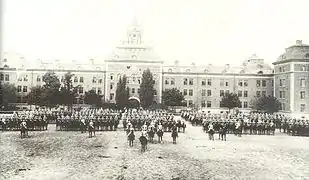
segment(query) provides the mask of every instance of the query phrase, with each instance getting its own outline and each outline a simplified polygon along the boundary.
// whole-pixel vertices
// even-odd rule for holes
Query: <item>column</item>
[[[294,111],[294,102],[295,104],[294,100],[295,102],[294,97],[294,92],[295,94],[294,89],[294,84],[295,86],[294,77],[294,63],[291,63],[290,72],[291,72],[290,77],[290,110],[292,114]]]
[[[159,96],[159,103],[162,103],[162,85],[163,81],[162,83],[163,70],[162,67],[163,69],[162,64],[161,62],[160,64],[160,69],[159,76],[160,74],[159,80],[160,78],[159,87],[159,92],[157,93]]]

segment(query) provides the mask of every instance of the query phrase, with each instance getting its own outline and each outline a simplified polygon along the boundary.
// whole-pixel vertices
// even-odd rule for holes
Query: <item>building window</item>
[[[300,85],[301,87],[305,87],[305,79],[301,78],[303,79],[300,79]]]
[[[102,79],[99,79],[99,84],[102,84]]]
[[[93,77],[93,78],[92,82],[95,83],[97,82],[96,77]]]
[[[279,67],[279,72],[282,72],[282,67]]]
[[[190,69],[186,69],[186,72],[190,72]]]
[[[260,91],[256,91],[256,96],[259,97],[261,96],[261,92]]]
[[[193,101],[191,100],[189,100],[189,106],[192,106],[193,105]]]
[[[140,92],[140,88],[138,88],[138,95]]]
[[[174,85],[175,83],[175,79],[173,78],[171,78],[171,85]]]
[[[244,86],[247,87],[248,85],[248,81],[246,80],[244,80]]]
[[[23,80],[26,82],[28,81],[28,75],[24,76]]]
[[[300,104],[300,112],[305,112],[305,104]]]
[[[202,91],[202,96],[206,96],[206,90],[204,88]]]
[[[37,82],[40,82],[41,81],[41,77],[39,76],[37,76]]]
[[[113,75],[111,75],[110,78],[110,80],[113,80]]]
[[[212,83],[211,79],[208,79],[207,82],[208,86],[211,86]]]
[[[224,102],[220,101],[220,107],[223,107],[223,103]]]
[[[5,81],[9,81],[9,74],[5,74]]]
[[[187,89],[184,89],[183,94],[185,97],[187,94]]]
[[[244,97],[248,97],[248,91],[244,91]]]
[[[242,103],[241,101],[238,107],[238,108],[242,108]]]
[[[102,89],[100,88],[98,88],[98,93],[99,95],[102,94]]]
[[[110,100],[113,100],[114,98],[114,93],[111,93],[110,96]]]
[[[17,88],[17,92],[21,92],[22,88],[22,86],[18,85]]]
[[[243,85],[243,81],[239,81],[238,84],[241,88]]]
[[[138,84],[141,84],[141,80],[139,78],[138,80]]]
[[[76,77],[74,77],[74,82],[78,82],[78,78]]]
[[[262,91],[262,96],[266,96],[266,91]]]
[[[285,79],[280,79],[279,81],[279,85],[280,87],[284,87],[285,85]]]
[[[285,98],[285,91],[279,91],[279,98]]]
[[[0,74],[0,80],[3,81],[4,79],[4,75],[2,74]]]
[[[206,105],[205,101],[203,101],[202,100],[201,105],[203,108],[207,106]]]
[[[207,101],[207,108],[210,108],[211,106],[211,101]]]
[[[207,90],[207,95],[208,97],[212,95],[211,90]]]
[[[169,70],[168,68],[168,72],[172,72],[172,71],[171,67]]]
[[[113,87],[113,84],[110,84],[110,88],[112,91]]]
[[[259,80],[256,81],[256,86],[259,87],[261,86],[261,81]]]
[[[272,86],[273,88],[274,84],[274,80],[271,80]]]
[[[27,86],[23,86],[23,92],[26,93],[27,91]]]
[[[154,91],[154,95],[156,96],[157,95],[157,91],[155,89]]]
[[[83,92],[83,87],[80,86],[79,89],[79,93],[83,93],[84,91]]]
[[[80,82],[83,83],[84,82],[84,78],[82,77],[80,77]]]
[[[132,88],[132,94],[136,93],[135,92],[135,88]]]
[[[189,96],[193,96],[193,89],[190,89],[189,92]]]
[[[242,97],[242,91],[238,91],[238,97]]]
[[[165,84],[168,85],[169,83],[169,79],[167,79],[169,78],[165,79]]]
[[[305,99],[305,91],[301,91],[300,94],[300,99]]]
[[[262,80],[262,87],[266,87],[266,80]]]
[[[184,80],[184,85],[187,85],[188,83],[188,79],[186,77]]]
[[[22,77],[18,77],[18,81],[22,81]],[[3,79],[3,74],[2,76],[2,81]]]
[[[201,83],[203,87],[204,86],[206,85],[206,82],[204,78]]]
[[[193,79],[190,79],[189,81],[189,85],[193,85]]]
[[[285,103],[281,103],[281,108],[280,109],[284,111],[286,108],[285,107]]]
[[[225,83],[226,88],[227,87],[229,86],[229,82],[227,80]]]
[[[224,95],[224,90],[220,90],[220,97],[223,97]]]
[[[226,90],[225,93],[225,95],[228,95],[229,94],[229,90]]]
[[[243,108],[248,108],[248,102],[243,102]]]

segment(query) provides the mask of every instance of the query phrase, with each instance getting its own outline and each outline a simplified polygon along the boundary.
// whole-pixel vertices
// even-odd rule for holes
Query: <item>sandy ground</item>
[[[293,137],[280,134],[275,136],[249,136],[237,137],[229,134],[226,142],[218,141],[209,141],[207,135],[203,133],[201,127],[193,127],[188,124],[187,132],[180,133],[176,145],[172,143],[170,133],[164,133],[163,144],[149,144],[147,152],[140,153],[140,143],[135,141],[134,147],[128,147],[125,131],[120,130],[113,132],[98,132],[94,138],[88,138],[88,134],[77,132],[56,132],[52,124],[47,132],[29,132],[30,138],[20,139],[19,132],[0,132],[0,179],[58,180],[65,179],[88,179],[92,180],[99,179],[137,180],[142,179],[186,179],[190,180],[199,179],[231,179],[258,180],[293,179],[302,180],[309,179],[309,137]],[[137,140],[141,132],[136,132]]]

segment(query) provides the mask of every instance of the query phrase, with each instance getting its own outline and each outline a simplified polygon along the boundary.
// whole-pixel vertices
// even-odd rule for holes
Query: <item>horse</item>
[[[134,131],[132,130],[131,130],[128,135],[129,146],[133,147],[133,142],[135,139]]]
[[[158,140],[159,143],[164,140],[162,138],[163,136],[163,130],[161,129],[160,128],[157,132]]]
[[[93,138],[92,137],[95,136],[95,130],[93,125],[90,125],[88,126],[89,138]],[[92,135],[93,133],[93,136]]]
[[[140,139],[141,147],[141,152],[145,152],[147,148],[147,144],[148,142],[147,138],[143,135],[141,137],[140,135],[139,141]],[[132,145],[133,147],[133,142]]]
[[[223,140],[226,141],[226,139],[227,127],[225,123],[224,125],[222,125],[219,129],[219,141],[221,138],[222,142]]]
[[[177,127],[176,127],[174,128],[173,128],[171,136],[173,139],[173,144],[176,144],[176,139],[178,136]]]
[[[80,122],[80,127],[81,133],[87,132],[86,131],[86,123],[83,121]]]
[[[153,127],[150,127],[150,130],[148,132],[149,140],[152,144],[153,142],[153,140],[155,132]]]
[[[28,135],[28,133],[27,128],[25,123],[21,123],[20,126],[20,134],[21,138],[29,136]]]

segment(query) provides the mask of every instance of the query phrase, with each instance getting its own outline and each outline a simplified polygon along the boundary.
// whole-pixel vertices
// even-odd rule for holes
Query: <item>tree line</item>
[[[72,80],[75,75],[70,72],[65,73],[62,83],[53,71],[47,71],[42,78],[45,84],[41,86],[32,87],[30,92],[24,98],[26,103],[33,105],[45,106],[52,107],[58,105],[65,105],[72,108],[74,101],[79,95],[78,91],[82,87],[78,86],[73,86]],[[83,98],[85,104],[89,104],[98,107],[109,107],[121,109],[128,107],[138,106],[138,104],[132,104],[129,100],[129,88],[127,85],[127,77],[125,76],[120,77],[117,84],[115,100],[117,104],[109,104],[102,101],[103,96],[96,93],[96,91],[92,90],[87,91],[81,98]],[[143,72],[140,87],[139,97],[140,101],[140,106],[144,108],[150,108],[157,104],[154,100],[155,89],[154,88],[154,80],[151,71],[148,69]],[[251,103],[251,108],[259,111],[271,113],[279,111],[280,107],[280,103],[274,96],[264,96],[260,97],[256,97]],[[162,107],[173,106],[186,106],[184,95],[176,88],[167,89],[162,92]],[[18,98],[16,87],[11,84],[3,84],[1,81],[0,88],[0,94],[1,96],[0,101],[2,109],[8,109],[10,103],[16,103]],[[239,107],[241,103],[237,94],[233,93],[226,93],[221,99],[221,106],[229,109],[230,110]]]

